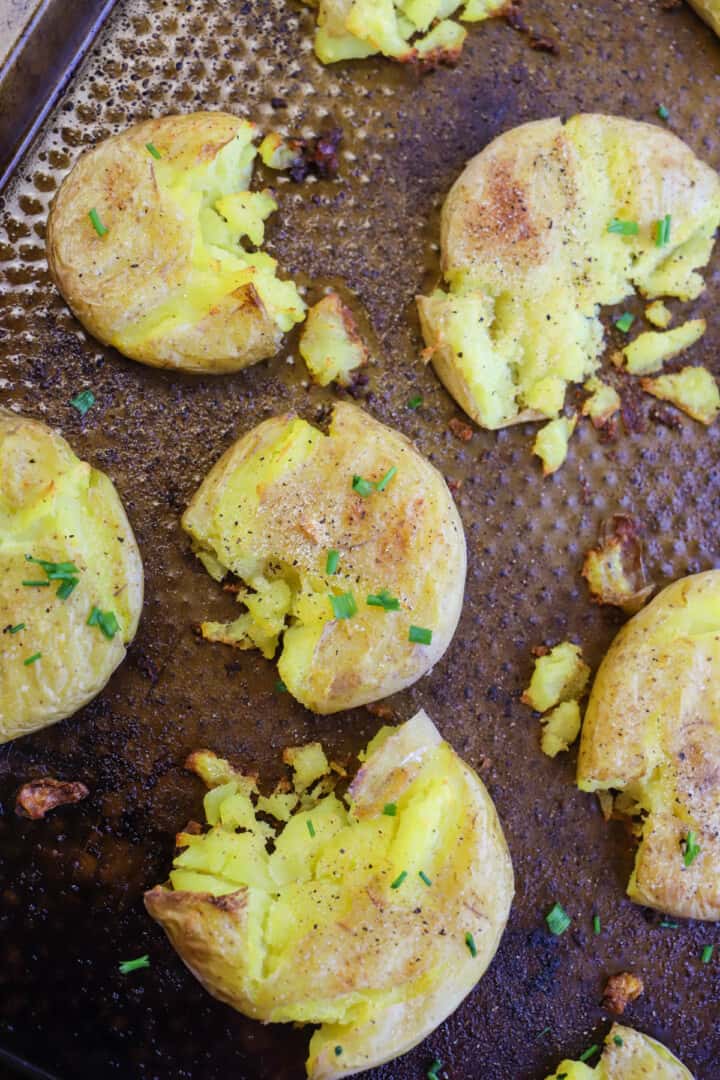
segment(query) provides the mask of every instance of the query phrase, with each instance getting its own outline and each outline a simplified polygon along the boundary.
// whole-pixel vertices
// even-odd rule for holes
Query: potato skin
[[[346,895],[341,880],[335,889],[343,903],[336,916],[309,930],[289,955],[257,951],[264,958],[253,974],[248,938],[252,905],[266,926],[266,912],[255,889],[244,887],[222,896],[172,890],[159,886],[145,894],[147,912],[160,923],[183,961],[209,992],[245,1014],[267,1022],[292,1020],[297,1017],[324,1024],[312,1037],[306,1071],[311,1080],[331,1080],[373,1067],[406,1052],[442,1022],[459,1004],[483,974],[495,952],[507,920],[514,889],[512,865],[495,808],[481,780],[441,739],[435,727],[423,712],[398,729],[370,756],[351,787],[352,804],[359,823],[381,815],[385,803],[400,800],[434,754],[442,754],[449,819],[453,821],[440,843],[441,858],[431,888],[406,882],[404,889],[422,888],[422,921],[409,895],[387,889],[378,876]],[[464,937],[472,925],[478,955],[472,958]],[[388,992],[393,999],[374,1009],[373,999]],[[333,1050],[338,1043],[344,1048],[340,1057]]]
[[[119,498],[109,478],[78,459],[64,439],[43,424],[0,409],[0,571],[4,580],[0,598],[0,743],[52,724],[76,712],[101,690],[123,658],[137,627],[143,599],[143,569],[134,536]],[[79,570],[79,584],[64,602],[55,596],[56,582],[41,588],[22,586],[22,580],[43,580],[45,575],[39,565],[26,561],[26,554],[52,562],[73,561]],[[110,640],[95,626],[86,626],[93,606],[114,612],[121,628]],[[39,651],[42,659],[26,667],[24,660]],[[10,628],[25,623],[25,628],[10,634]]]
[[[237,441],[211,470],[183,516],[183,526],[194,539],[197,552],[209,551],[238,574],[249,553],[264,567],[279,563],[293,567],[302,580],[299,592],[317,606],[317,615],[297,619],[286,631],[278,670],[290,693],[317,713],[331,713],[383,698],[417,681],[443,654],[451,641],[461,612],[466,570],[466,545],[461,520],[443,477],[401,434],[379,423],[355,405],[339,401],[335,406],[328,438],[306,424],[308,438],[317,438],[316,448],[302,465],[259,485],[261,500],[248,519],[237,522],[236,506],[223,508],[243,467],[277,443],[293,418],[284,415],[264,422]],[[352,489],[353,474],[380,478],[394,465],[399,471],[385,491],[363,498]],[[333,620],[327,593],[350,588],[357,602],[358,613],[350,619]],[[365,606],[366,596],[385,588],[401,601],[400,612]],[[408,642],[409,625],[432,629],[432,643],[427,646]],[[335,548],[341,553],[338,573],[330,577],[325,574],[326,551]],[[300,646],[302,626],[314,635],[312,645]]]
[[[451,394],[475,421],[489,429],[560,414],[566,383],[583,381],[597,369],[605,341],[596,305],[616,303],[637,290],[648,296],[696,297],[704,286],[694,269],[707,263],[720,216],[720,181],[714,170],[702,163],[682,141],[661,127],[611,116],[583,113],[564,123],[558,118],[527,123],[504,133],[471,160],[448,194],[443,210],[441,232],[442,272],[452,291],[418,298],[422,329],[435,370]],[[451,308],[475,299],[478,307],[463,318],[474,325],[460,348],[452,345]],[[672,208],[672,251],[657,252],[653,227]],[[640,224],[636,238],[608,234],[608,225],[614,216]]]
[[[216,302],[204,316],[147,340],[127,344],[120,340],[126,331],[180,291],[191,270],[195,221],[158,184],[158,166],[186,170],[213,159],[248,123],[225,112],[200,112],[148,120],[109,138],[81,156],[57,193],[48,220],[47,257],[52,277],[77,318],[101,342],[114,345],[129,357],[150,365],[211,374],[235,371],[276,353],[282,336],[251,284],[239,287]],[[87,216],[95,207],[109,234],[99,238]],[[159,162],[145,149],[148,142],[156,146],[162,155]]]
[[[720,667],[720,571],[709,571],[673,582],[628,622],[614,640],[597,673],[585,717],[578,761],[578,785],[587,792],[620,788],[636,799],[647,813],[628,893],[634,901],[677,916],[710,920],[720,919],[720,724],[720,701],[717,690]],[[696,832],[701,852],[689,867],[684,865],[682,845],[690,829]]]

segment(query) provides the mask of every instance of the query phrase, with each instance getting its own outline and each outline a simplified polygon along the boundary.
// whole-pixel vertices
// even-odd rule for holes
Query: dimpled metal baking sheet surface
[[[277,358],[227,378],[195,378],[144,368],[87,339],[48,279],[43,242],[48,204],[78,153],[133,121],[171,111],[224,108],[303,137],[338,125],[344,132],[338,179],[279,184],[281,208],[269,226],[270,249],[315,299],[327,285],[340,285],[362,311],[377,360],[358,399],[375,417],[404,431],[454,484],[469,544],[468,596],[454,643],[432,673],[388,703],[399,721],[424,706],[456,749],[480,772],[498,806],[514,861],[518,895],[497,957],[478,987],[446,1023],[406,1057],[368,1073],[375,1080],[417,1080],[437,1056],[450,1079],[539,1080],[564,1056],[576,1056],[606,1033],[610,1017],[599,1005],[607,976],[627,969],[643,976],[646,993],[626,1011],[626,1021],[664,1040],[702,1080],[720,1077],[719,967],[699,962],[703,945],[719,940],[713,925],[683,923],[675,930],[624,897],[634,844],[620,822],[603,823],[595,799],[574,788],[575,751],[550,761],[539,752],[539,722],[518,700],[531,672],[531,647],[572,637],[596,666],[623,617],[591,604],[579,568],[602,520],[618,510],[634,514],[644,530],[649,571],[658,584],[716,565],[720,499],[717,432],[628,396],[618,437],[604,443],[586,421],[574,437],[566,466],[544,483],[530,454],[531,425],[457,440],[447,425],[460,412],[420,359],[421,341],[412,298],[436,278],[439,207],[465,162],[501,131],[535,118],[599,110],[660,123],[658,105],[669,108],[668,126],[714,167],[720,164],[717,113],[720,44],[689,8],[618,0],[539,0],[526,6],[526,22],[557,43],[557,53],[531,50],[528,37],[499,20],[472,27],[459,64],[424,75],[379,59],[322,69],[311,52],[312,13],[291,2],[121,1],[1,200],[0,401],[60,428],[79,454],[111,474],[125,502],[146,562],[146,604],[137,640],[105,691],[75,718],[0,749],[0,1044],[66,1079],[95,1076],[263,1080],[302,1077],[308,1031],[255,1024],[214,1001],[186,971],[142,906],[143,890],[167,877],[175,831],[201,812],[201,785],[181,767],[187,752],[201,745],[232,755],[270,783],[279,776],[281,747],[317,737],[349,763],[382,721],[366,709],[321,719],[276,690],[276,671],[263,657],[201,642],[192,630],[201,617],[229,615],[235,609],[192,556],[178,518],[208,468],[239,434],[273,413],[293,409],[311,420],[324,417],[333,393],[309,386],[293,334]],[[42,774],[86,782],[91,797],[35,823],[15,816],[14,796],[21,783]],[[717,365],[718,258],[714,259],[705,296],[684,310],[710,318],[710,329],[692,355],[712,368]],[[549,936],[542,918],[556,900],[572,915],[572,927],[560,939]],[[87,386],[98,400],[83,420],[68,401]],[[122,977],[117,962],[147,953],[151,969]],[[406,406],[415,393],[425,401],[416,412]],[[601,915],[602,934],[593,935],[593,914]],[[618,341],[607,311],[610,347]]]

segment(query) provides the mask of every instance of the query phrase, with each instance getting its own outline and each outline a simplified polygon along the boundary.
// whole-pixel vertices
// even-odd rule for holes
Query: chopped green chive
[[[571,918],[559,903],[556,902],[544,918],[551,933],[556,936],[560,936],[568,929],[571,924]]]
[[[102,237],[108,232],[108,228],[103,224],[97,211],[94,207],[90,211],[88,216],[98,236]]]
[[[423,398],[420,394],[416,394],[411,397],[407,402],[407,407],[412,410],[415,410],[422,406],[423,402]]]
[[[670,113],[666,106],[662,104],[660,104],[657,109],[657,115],[663,120],[668,120]]]
[[[616,1045],[620,1047],[624,1045],[623,1038],[617,1035],[613,1037],[613,1041]]]
[[[395,889],[399,888],[408,876],[407,871],[403,870],[398,876],[391,884],[391,888]]]
[[[103,634],[109,639],[113,638],[115,634],[119,629],[119,623],[113,611],[103,612],[94,606],[87,621],[87,625],[92,626],[98,626]]]
[[[598,1052],[600,1051],[600,1046],[597,1044],[592,1044],[579,1058],[579,1062],[585,1063]]]
[[[119,965],[119,972],[124,975],[140,969],[149,968],[150,964],[149,956],[146,954],[133,960],[121,962]]]
[[[278,679],[275,684],[275,689],[280,693],[287,692],[287,688],[285,683],[280,679]]]
[[[672,929],[677,929],[679,925],[677,922],[670,920],[664,919],[659,924],[661,928]]]
[[[664,218],[657,221],[655,227],[656,246],[661,247],[665,246],[670,242],[671,226],[671,215],[667,214]]]
[[[538,1040],[542,1038],[552,1030],[550,1026],[547,1026],[537,1033],[536,1038]]]
[[[429,887],[432,885],[432,880],[426,875],[424,871],[419,871],[419,876],[425,885]]]
[[[596,914],[593,918],[593,930],[595,935],[599,935],[601,932],[601,921],[600,916]]]
[[[339,564],[339,551],[335,549],[330,549],[327,554],[326,563],[326,573],[333,576],[336,572]]]
[[[366,599],[367,606],[381,607],[386,611],[395,611],[400,609],[400,603],[398,599],[393,597],[386,589],[382,589],[379,594],[369,594]]]
[[[349,618],[353,616],[357,613],[357,606],[351,591],[340,595],[329,594],[329,598],[333,612],[334,618],[340,620]]]
[[[685,846],[683,856],[683,860],[686,867],[689,867],[696,859],[701,849],[697,842],[697,836],[695,832],[690,829],[684,842]]]
[[[374,483],[365,479],[358,475],[353,475],[352,488],[355,492],[363,497],[369,496],[375,489]]]
[[[157,149],[152,142],[146,143],[146,148],[153,158],[157,159],[157,160],[161,159],[161,154]]]
[[[427,1072],[427,1080],[440,1080],[439,1075],[439,1070],[443,1067],[441,1059],[435,1058]]]
[[[42,652],[37,652],[23,661],[24,666],[29,666],[33,664],[42,657]]]
[[[386,803],[383,809],[383,815],[392,817],[396,816],[397,812],[397,807],[396,803]]]
[[[309,834],[310,834],[311,838],[315,838],[315,829],[312,822],[309,818],[306,823]]]
[[[620,330],[625,333],[629,331],[635,319],[634,315],[626,311],[622,316],[615,320],[615,326]]]
[[[56,592],[56,596],[62,600],[67,599],[75,589],[79,582],[79,578],[75,577],[71,577],[62,581]]]
[[[634,221],[630,221],[613,218],[609,224],[607,230],[610,233],[622,235],[637,235],[639,231],[639,224]]]
[[[473,958],[477,957],[478,952],[476,944],[472,933],[467,932],[465,936],[465,943],[470,953]]]
[[[47,580],[43,581],[37,580],[23,580],[21,584],[26,587],[49,587],[51,581]]]
[[[380,492],[385,490],[398,471],[396,466],[392,466],[376,485],[376,490]]]
[[[701,960],[702,964],[708,964],[712,959],[714,951],[714,945],[707,945],[702,949]]]
[[[432,643],[432,630],[411,625],[409,631],[408,640],[413,643],[418,643],[428,645]]]
[[[26,625],[23,621],[22,623],[17,624],[8,628],[8,632],[11,634],[15,634],[21,631],[21,630],[25,629]]]
[[[84,417],[85,415],[96,402],[96,398],[92,391],[88,389],[80,392],[70,400],[70,405],[77,410],[81,417]]]
[[[334,1052],[336,1056],[341,1056],[343,1052],[343,1050],[342,1046],[338,1045],[334,1047]]]

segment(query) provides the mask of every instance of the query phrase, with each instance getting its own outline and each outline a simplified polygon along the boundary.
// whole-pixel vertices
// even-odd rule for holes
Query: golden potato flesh
[[[270,659],[283,639],[278,671],[288,690],[308,708],[324,714],[377,700],[413,683],[439,659],[451,641],[462,606],[466,567],[465,541],[461,521],[444,479],[402,435],[382,425],[357,406],[337,402],[327,435],[303,420],[286,415],[263,422],[232,446],[206,477],[183,517],[183,527],[192,536],[197,554],[213,577],[221,581],[229,571],[246,584],[237,597],[248,609],[231,624],[203,623],[204,637],[242,648],[259,648]]]
[[[582,1062],[564,1060],[547,1080],[560,1080],[561,1076],[568,1080],[693,1080],[692,1074],[665,1046],[645,1034],[615,1023],[607,1036],[600,1061],[594,1068]]]
[[[507,0],[306,0],[309,6],[317,9],[317,27],[314,44],[316,56],[325,64],[379,54],[406,63],[432,64],[457,59],[467,35],[465,29],[449,15],[470,22],[478,22],[502,13],[507,7]]]
[[[641,815],[641,840],[627,894],[637,902],[680,917],[720,920],[720,595],[720,571],[710,571],[676,581],[657,596],[620,631],[598,671],[585,716],[579,753],[578,784],[583,791],[623,793],[616,806]]]
[[[277,278],[275,259],[250,247],[262,243],[264,222],[277,205],[268,192],[249,192],[254,160],[256,126],[229,114],[217,112],[164,117],[133,126],[83,154],[61,187],[50,212],[47,241],[48,263],[55,282],[72,309],[90,333],[132,358],[151,365],[209,373],[233,372],[276,353],[284,333],[303,318],[305,306],[294,284]]]
[[[712,28],[716,33],[720,35],[720,0],[689,0],[690,4],[697,12]]]
[[[273,839],[272,854],[255,818],[252,800],[242,779],[209,791],[205,803],[214,827],[201,836],[180,835],[185,848],[175,860],[169,886],[158,886],[145,895],[146,910],[161,924],[182,960],[211,994],[247,1015],[263,1021],[321,1024],[310,1040],[307,1074],[313,1080],[330,1080],[364,1070],[403,1054],[440,1024],[472,989],[492,960],[507,920],[514,889],[512,866],[496,811],[482,782],[442,738],[423,711],[400,728],[383,728],[367,748],[365,761],[343,801],[332,794],[306,803]],[[235,831],[240,818],[246,831]]]
[[[708,262],[720,216],[720,178],[679,139],[656,126],[611,116],[584,114],[565,122],[553,119],[525,124],[500,136],[470,162],[445,201],[442,222],[442,267],[448,291],[440,289],[418,301],[427,354],[448,390],[471,417],[486,428],[495,429],[525,420],[558,417],[568,383],[584,381],[598,369],[605,342],[599,315],[600,305],[617,304],[636,290],[651,298],[665,295],[688,299],[698,296],[704,284],[697,270]],[[669,241],[658,247],[656,226],[670,214]]]
[[[0,596],[0,743],[59,721],[77,711],[100,691],[123,658],[136,629],[142,604],[143,570],[133,533],[111,480],[76,457],[65,440],[44,425],[0,409],[0,572],[4,581]]]

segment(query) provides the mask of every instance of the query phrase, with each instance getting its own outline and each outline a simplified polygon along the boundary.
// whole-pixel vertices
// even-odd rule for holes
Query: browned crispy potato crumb
[[[624,972],[612,976],[608,979],[603,996],[603,1006],[617,1015],[622,1015],[628,1004],[636,1000],[643,993],[644,985],[640,977],[632,973]]]
[[[88,797],[90,792],[86,785],[80,782],[62,781],[48,777],[31,781],[23,785],[16,798],[16,814],[35,820],[42,819],[50,811],[59,806],[76,803]]]
[[[452,417],[448,423],[448,426],[453,435],[462,442],[468,442],[472,439],[473,429],[466,423],[458,418]]]
[[[611,517],[602,525],[598,546],[589,550],[586,554],[582,570],[593,599],[597,603],[621,607],[624,611],[635,612],[640,608],[653,590],[653,585],[647,582],[643,559],[643,548],[636,521],[629,515],[618,514]]]

